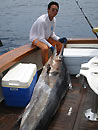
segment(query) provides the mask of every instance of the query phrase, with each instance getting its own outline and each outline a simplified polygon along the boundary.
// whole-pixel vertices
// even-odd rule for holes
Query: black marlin
[[[50,121],[57,110],[58,107],[62,99],[65,95],[69,87],[70,83],[70,78],[68,72],[66,68],[66,64],[65,66],[64,61],[63,55],[64,45],[63,45],[62,49],[59,55],[57,55],[56,50],[56,48],[53,54],[50,58],[46,64],[43,68],[42,72],[35,87],[30,103],[27,106],[22,117],[21,123],[20,125],[20,129],[18,130],[46,130]]]

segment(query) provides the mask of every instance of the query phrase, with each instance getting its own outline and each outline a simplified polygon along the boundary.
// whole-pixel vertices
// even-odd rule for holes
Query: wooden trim
[[[98,44],[98,39],[90,38],[82,38],[84,39],[80,38],[82,39],[76,38],[78,39],[70,38],[69,38],[67,42],[67,44]]]
[[[18,62],[24,57],[28,54],[32,53],[35,49],[36,47],[32,45],[28,44],[25,45],[10,51],[0,56],[0,73],[1,73],[10,67]]]

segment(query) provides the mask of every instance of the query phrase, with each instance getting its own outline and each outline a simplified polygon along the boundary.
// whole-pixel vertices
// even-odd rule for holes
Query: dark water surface
[[[4,45],[4,46],[0,48],[0,54],[4,53],[7,51],[25,44],[30,43],[29,38],[29,32],[32,25],[35,20],[41,15],[45,13],[47,13],[47,6],[50,1],[51,0],[0,0],[0,38],[2,41]],[[62,37],[66,36],[68,38],[81,38],[96,37],[92,32],[91,28],[90,27],[85,19],[83,15],[79,9],[75,1],[76,0],[57,0],[57,3],[58,1],[60,5],[60,9],[57,16],[56,17],[57,20],[56,33],[58,36]],[[89,20],[93,26],[94,27],[98,26],[98,0],[78,0],[79,3]]]

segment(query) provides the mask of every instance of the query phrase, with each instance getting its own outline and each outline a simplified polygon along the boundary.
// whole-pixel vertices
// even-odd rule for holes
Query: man
[[[54,51],[54,47],[56,44],[57,51],[57,53],[58,55],[62,47],[61,41],[62,43],[65,42],[66,42],[66,38],[62,38],[60,39],[57,35],[56,37],[55,30],[56,21],[55,16],[57,15],[59,8],[59,4],[56,2],[53,1],[49,3],[48,6],[47,13],[48,11],[48,13],[41,16],[35,21],[31,28],[30,33],[30,39],[32,42],[32,44],[38,46],[40,49],[41,47],[42,61],[44,66],[45,64],[48,60],[48,48],[50,48],[52,52]]]

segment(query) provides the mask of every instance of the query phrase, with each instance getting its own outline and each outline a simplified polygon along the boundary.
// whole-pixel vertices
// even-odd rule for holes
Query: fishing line
[[[93,28],[93,27],[89,20],[85,14],[83,10],[80,6],[78,1],[75,0],[75,1],[77,5],[81,11],[83,15],[90,26],[92,30]],[[96,32],[93,32],[96,36],[98,39],[98,36]]]

